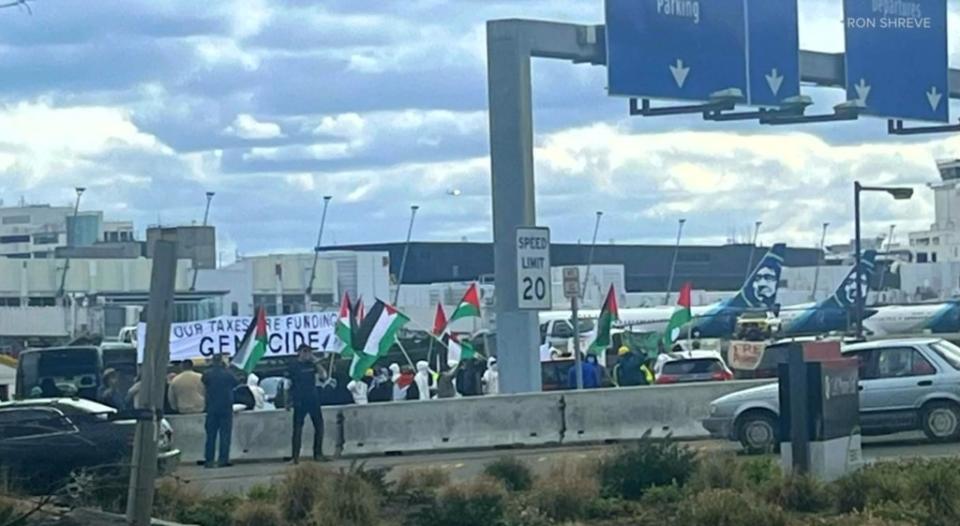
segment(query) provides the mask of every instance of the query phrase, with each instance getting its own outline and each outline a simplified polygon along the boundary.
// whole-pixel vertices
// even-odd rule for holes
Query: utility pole
[[[403,280],[411,239],[416,213],[419,208],[419,205],[411,205],[411,213],[407,236],[403,254],[401,261],[401,265],[395,291],[393,305],[397,306],[399,299],[400,288]]]
[[[817,262],[813,284],[810,301],[816,301],[816,295],[818,286],[821,264],[823,258],[825,246],[825,237],[829,226],[829,222],[824,222],[822,226],[822,231]]]
[[[324,201],[320,226],[316,243],[314,247],[314,256],[311,268],[310,276],[307,284],[305,288],[304,303],[304,311],[308,311],[312,301],[313,283],[315,279],[319,255],[322,244],[322,237],[325,225],[325,221],[330,200],[333,198],[330,194],[323,197]]]
[[[175,229],[163,229],[154,247],[149,301],[146,314],[147,320],[140,392],[135,400],[137,420],[126,513],[128,524],[135,526],[149,526],[153,507],[155,478],[157,474],[157,464],[159,421],[163,415],[165,380],[169,358],[169,335],[173,316],[176,275],[176,252]]]
[[[580,291],[580,299],[582,300],[586,293],[593,261],[599,228],[603,212],[601,211],[597,211],[594,231],[588,257],[583,284]]]
[[[202,226],[207,227],[210,208],[212,199],[216,193],[209,190],[206,194],[206,203],[205,210],[203,218]],[[196,288],[196,284],[198,277],[198,269],[196,265],[196,261],[194,261],[192,266],[194,266],[190,289],[189,289],[192,293]]]
[[[678,230],[674,253],[664,299],[664,305],[668,305],[671,292],[672,292],[672,286],[675,275],[675,270],[678,258],[678,254],[680,245],[683,228],[686,220],[682,218],[678,220]]]
[[[69,247],[69,242],[68,243],[68,248],[60,283],[56,297],[63,301],[65,290],[65,283],[70,265]],[[81,196],[85,191],[85,187],[75,187],[76,197],[74,212],[73,213],[74,229],[77,229],[77,220]],[[69,241],[69,230],[68,228],[66,237]]]

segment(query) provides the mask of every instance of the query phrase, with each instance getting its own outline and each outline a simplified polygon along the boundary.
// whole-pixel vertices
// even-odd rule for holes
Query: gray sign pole
[[[573,336],[574,364],[576,375],[576,386],[577,390],[583,390],[583,374],[580,343],[578,310],[579,304],[578,297],[574,295],[571,299],[572,321],[574,337]]]
[[[536,225],[533,150],[533,131],[531,77],[531,57],[536,56],[575,60],[589,60],[597,55],[598,45],[586,43],[587,28],[570,24],[514,20],[488,21],[487,29],[488,83],[495,276],[496,290],[496,330],[501,392],[506,393],[521,393],[541,390],[538,319],[537,312],[519,310],[518,303],[516,228]]]
[[[176,272],[176,251],[175,230],[164,230],[155,246],[152,264],[151,286],[147,311],[147,321],[140,389],[135,401],[138,418],[136,426],[131,476],[128,493],[127,510],[127,523],[138,526],[148,526],[151,522],[157,464],[159,420],[162,416],[166,373],[169,360],[169,336],[173,315]]]

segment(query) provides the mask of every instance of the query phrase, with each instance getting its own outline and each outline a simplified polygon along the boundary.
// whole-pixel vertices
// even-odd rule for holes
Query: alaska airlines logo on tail
[[[857,289],[856,278],[856,267],[854,267],[837,291],[837,300],[840,305],[844,307],[850,307],[856,304]],[[868,250],[862,255],[861,260],[862,267],[860,275],[860,286],[861,298],[866,299],[869,289],[869,285],[875,266],[876,251],[872,250]]]
[[[763,258],[753,273],[741,292],[744,300],[748,307],[755,308],[766,307],[773,308],[776,303],[776,299],[782,267],[785,244],[776,244]]]

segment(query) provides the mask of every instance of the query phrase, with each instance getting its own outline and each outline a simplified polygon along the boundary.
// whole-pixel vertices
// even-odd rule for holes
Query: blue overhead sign
[[[748,98],[750,104],[761,106],[776,106],[786,99],[800,95],[799,37],[798,26],[798,11],[797,0],[747,0],[746,7],[748,38],[749,91]]]
[[[865,104],[867,113],[888,118],[947,122],[949,118],[949,101],[946,0],[844,0],[844,18],[846,49],[846,87],[848,100],[858,100]]]
[[[733,88],[740,90],[745,96],[747,92],[746,34],[744,20],[744,0],[606,0],[606,20],[608,88],[610,95],[689,100],[708,100],[713,93]]]
[[[740,90],[745,103],[763,106],[779,105],[784,99],[799,95],[800,89],[797,0],[606,0],[606,17],[608,88],[611,95],[705,101],[714,93],[731,89]]]

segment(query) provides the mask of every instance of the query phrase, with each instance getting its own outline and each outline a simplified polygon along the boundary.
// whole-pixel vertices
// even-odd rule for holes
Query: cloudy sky
[[[402,240],[411,204],[420,204],[414,238],[426,240],[491,240],[484,22],[488,19],[522,17],[588,23],[602,23],[602,0],[206,0],[32,0],[32,16],[21,9],[0,10],[0,197],[6,202],[69,204],[75,186],[87,186],[83,209],[102,209],[110,218],[134,220],[138,226],[196,222],[202,217],[205,191],[216,191],[211,217],[225,252],[257,253],[306,249],[314,243],[324,194],[333,195],[325,244]],[[623,100],[606,97],[604,68],[539,60],[534,67],[538,219],[561,241],[588,239],[597,209],[606,212],[599,237],[605,242],[672,242],[678,218],[687,218],[686,241],[720,243],[734,236],[745,237],[756,220],[764,221],[760,241],[815,245],[822,221],[831,222],[830,241],[844,241],[852,235],[851,182],[916,185],[920,192],[912,202],[894,203],[883,195],[864,198],[865,234],[876,235],[896,224],[898,233],[925,228],[932,220],[932,193],[922,185],[937,179],[935,159],[960,158],[960,134],[907,140],[887,137],[883,120],[772,129],[754,124],[707,124],[696,118],[630,119]],[[801,48],[842,52],[841,2],[834,0],[801,0]],[[844,99],[842,90],[804,88],[822,110]],[[952,34],[960,30],[956,4],[949,20]],[[953,44],[951,64],[960,66],[960,44]]]

